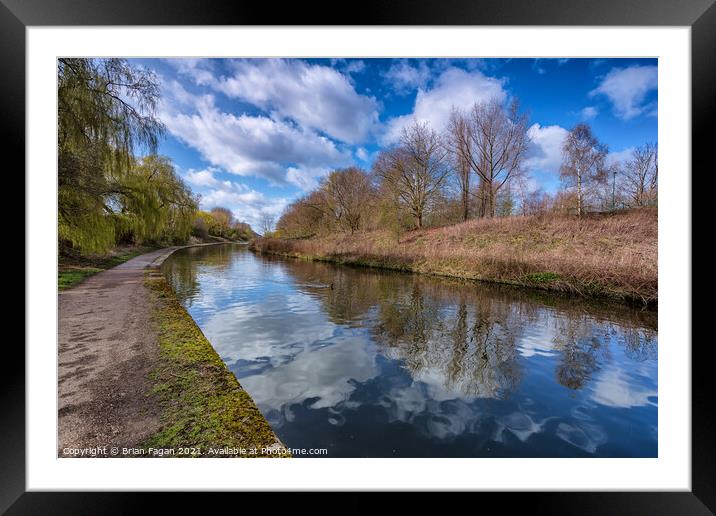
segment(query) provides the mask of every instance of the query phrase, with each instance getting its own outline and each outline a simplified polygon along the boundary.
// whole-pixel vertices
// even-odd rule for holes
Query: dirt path
[[[152,309],[151,294],[144,284],[145,269],[159,258],[168,254],[175,248],[150,252],[132,259],[118,266],[90,277],[75,287],[59,293],[58,418],[58,456],[68,456],[64,448],[119,447],[134,447],[159,429],[160,408],[156,399],[147,395],[150,388],[148,375],[156,363],[159,349],[157,339],[150,323]]]

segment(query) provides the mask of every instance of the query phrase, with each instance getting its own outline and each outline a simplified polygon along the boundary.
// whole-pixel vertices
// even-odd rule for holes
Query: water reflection
[[[243,247],[228,245],[189,249],[175,254],[165,265],[165,273],[198,324],[286,443],[292,447],[327,447],[331,456],[656,456],[657,350],[656,313],[512,289],[465,282],[253,255]]]

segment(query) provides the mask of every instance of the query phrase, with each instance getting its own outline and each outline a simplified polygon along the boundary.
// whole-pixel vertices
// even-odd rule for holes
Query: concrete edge
[[[248,245],[248,242],[211,242],[207,243],[195,244],[166,248],[164,253],[159,256],[146,266],[145,270],[149,271],[153,274],[161,274],[159,270],[164,262],[176,251],[187,248],[231,244]],[[273,434],[275,441],[269,448],[279,450],[281,449],[290,450],[276,434],[270,423],[266,420]],[[216,351],[213,344],[209,340],[195,321],[194,323],[211,347]],[[234,376],[235,380],[242,390],[247,393],[254,404],[256,403],[247,391],[243,387],[238,379]],[[184,309],[188,316],[193,322],[193,317]],[[176,295],[170,284],[169,287],[175,297]]]

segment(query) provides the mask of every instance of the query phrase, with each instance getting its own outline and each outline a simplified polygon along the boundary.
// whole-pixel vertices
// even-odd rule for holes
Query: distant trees
[[[376,192],[369,174],[356,167],[332,171],[320,184],[318,188],[304,197],[292,203],[276,223],[276,230],[282,234],[294,238],[308,237],[325,230],[354,232],[367,226],[373,214],[372,209],[376,200]]]
[[[636,148],[633,152],[631,159],[627,160],[622,170],[624,190],[629,199],[631,204],[635,206],[647,206],[656,204],[658,177],[658,151],[656,143],[648,143]]]
[[[423,222],[428,205],[444,185],[449,172],[446,147],[438,134],[426,124],[415,121],[403,130],[399,145],[380,154],[374,166],[374,172],[390,189],[411,214],[418,229],[423,227]]]
[[[260,230],[263,236],[269,233],[273,230],[275,222],[275,217],[272,215],[267,213],[263,213],[259,221],[259,232]]]
[[[211,209],[210,213],[214,221],[213,234],[221,237],[228,238],[230,235],[234,221],[234,217],[231,211],[227,208],[218,206]]]
[[[584,211],[585,190],[596,183],[603,183],[606,179],[606,172],[605,161],[607,154],[607,147],[598,141],[588,124],[578,124],[568,134],[563,145],[563,161],[560,171],[560,176],[567,186],[572,188],[576,191],[577,215],[581,216]]]
[[[87,253],[104,252],[120,241],[179,241],[188,236],[197,202],[175,172],[169,160],[153,155],[164,128],[154,115],[159,98],[159,84],[151,72],[132,66],[124,59],[86,59],[62,58],[57,61],[58,79],[58,231],[61,246]],[[138,150],[148,155],[143,158],[136,157]]]
[[[325,214],[320,207],[322,200],[319,192],[313,191],[307,195],[298,199],[289,205],[280,217],[276,224],[276,231],[282,236],[290,238],[307,238],[313,236],[326,229],[330,230],[331,227],[325,219]]]
[[[196,211],[192,227],[191,234],[201,239],[206,239],[211,236],[229,239],[249,240],[257,235],[248,223],[237,221],[232,213],[228,208],[217,206],[208,211]]]

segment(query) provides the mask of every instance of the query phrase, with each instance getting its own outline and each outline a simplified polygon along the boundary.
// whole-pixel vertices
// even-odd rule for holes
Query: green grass
[[[71,269],[58,272],[58,286],[59,290],[64,290],[75,285],[87,277],[103,270],[99,268],[87,267],[88,268],[76,269]]]
[[[535,283],[546,283],[558,280],[560,278],[559,274],[552,272],[542,272],[538,273],[532,273],[527,276],[529,280]]]
[[[148,275],[145,283],[156,297],[156,308],[153,319],[159,335],[160,353],[159,365],[152,373],[153,388],[150,394],[158,396],[162,407],[161,429],[144,443],[144,447],[180,448],[185,447],[201,449],[199,456],[211,456],[209,448],[233,448],[246,450],[246,457],[262,456],[261,450],[276,444],[277,440],[270,426],[248,394],[229,370],[193,320],[179,302],[164,278],[157,273]],[[249,452],[256,449],[255,455]]]
[[[86,278],[104,270],[109,269],[147,252],[153,249],[149,247],[135,247],[131,248],[118,250],[111,254],[100,256],[60,256],[59,260],[58,275],[58,289],[61,291],[75,286]]]

